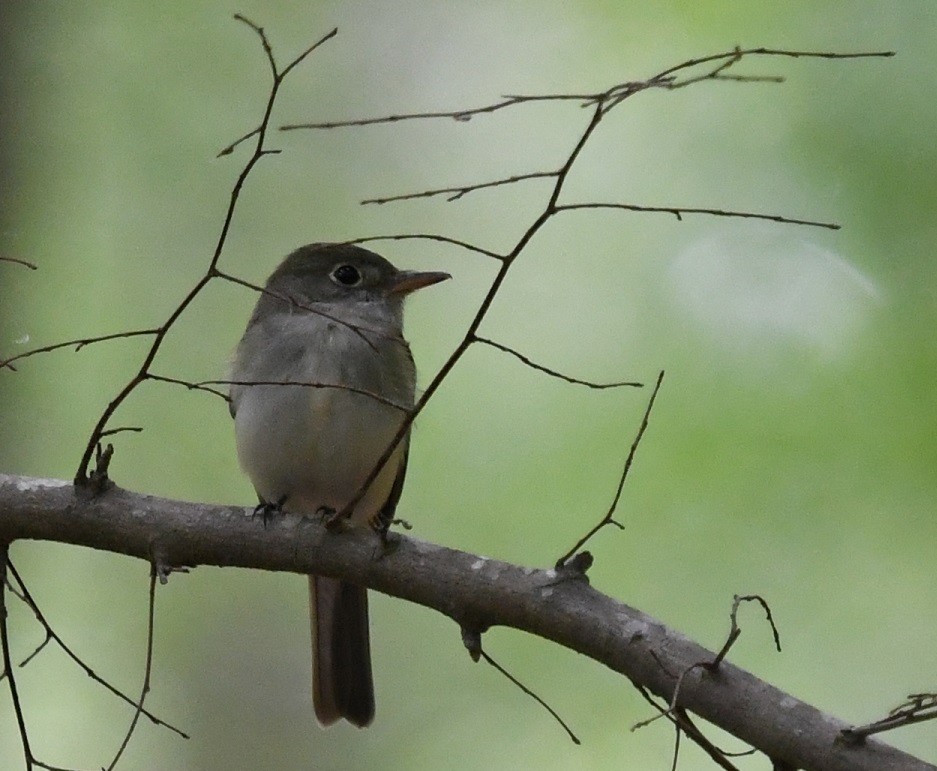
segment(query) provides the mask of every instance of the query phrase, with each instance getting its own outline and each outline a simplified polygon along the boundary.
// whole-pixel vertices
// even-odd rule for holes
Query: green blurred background
[[[266,27],[282,62],[337,25],[340,33],[286,82],[274,124],[479,106],[506,94],[593,91],[737,45],[827,50],[897,50],[895,59],[859,61],[751,60],[738,71],[787,76],[785,85],[717,83],[635,97],[604,122],[569,181],[568,199],[748,209],[842,223],[838,232],[735,220],[605,212],[562,215],[536,237],[512,273],[482,332],[566,373],[597,380],[668,377],[618,513],[626,531],[604,530],[594,541],[593,585],[644,610],[712,648],[722,644],[733,593],[759,592],[771,603],[785,650],[777,655],[759,612],[746,608],[733,660],[778,686],[849,721],[869,722],[912,692],[937,689],[937,404],[932,386],[937,369],[937,99],[937,6],[928,0],[898,3],[562,2],[166,2],[3,3],[2,254],[36,262],[38,272],[0,262],[0,357],[59,340],[158,325],[206,268],[245,149],[219,160],[216,151],[258,123],[270,80],[257,39],[230,16],[240,11]],[[488,667],[470,663],[451,620],[379,595],[371,602],[378,717],[370,730],[317,728],[310,704],[305,582],[296,576],[201,567],[159,589],[152,710],[193,734],[188,742],[143,722],[129,748],[122,769],[669,768],[673,734],[662,722],[630,732],[651,710],[627,682],[589,660],[520,633],[495,628],[485,639],[487,650],[558,709],[584,742],[576,748],[542,710]],[[594,392],[544,378],[490,348],[472,349],[418,422],[401,512],[421,538],[523,564],[548,565],[604,512],[649,392]],[[272,135],[281,153],[260,163],[242,196],[221,266],[257,282],[300,243],[388,233],[439,232],[498,250],[509,247],[543,205],[548,185],[535,182],[467,197],[361,208],[359,199],[556,168],[576,139],[587,114],[574,105],[540,104],[475,119]],[[0,469],[70,479],[96,416],[139,365],[146,344],[138,339],[43,355],[0,375]],[[96,670],[132,694],[140,687],[144,655],[147,567],[137,561],[58,545],[17,543],[11,556],[57,629]],[[124,488],[183,499],[250,504],[253,492],[235,463],[230,419],[220,399],[149,383],[128,400],[114,422],[146,429],[117,437],[112,475]],[[45,762],[87,769],[109,761],[132,714],[50,647],[18,674],[35,749]],[[458,340],[494,273],[491,261],[440,244],[396,241],[375,247],[401,267],[449,270],[455,279],[412,300],[408,329],[424,385]],[[212,283],[168,339],[154,370],[192,380],[221,377],[254,299],[249,290]],[[932,723],[893,733],[891,742],[937,763],[937,730]],[[0,699],[0,769],[22,764],[9,699]],[[42,640],[28,612],[14,603],[10,621],[18,657]],[[711,767],[685,743],[680,769]],[[741,758],[742,769],[767,769],[765,758]],[[727,750],[739,742],[713,732]]]

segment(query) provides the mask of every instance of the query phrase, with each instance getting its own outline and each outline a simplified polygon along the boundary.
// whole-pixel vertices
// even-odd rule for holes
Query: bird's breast
[[[285,497],[287,508],[311,513],[321,507],[340,509],[354,496],[399,429],[406,413],[385,402],[412,407],[415,374],[405,342],[383,338],[370,342],[334,321],[302,317],[300,324],[282,325],[249,341],[247,334],[238,351],[232,379],[265,383],[240,387],[236,395],[235,427],[239,460],[261,497],[274,503]],[[355,519],[368,519],[385,503],[404,454],[405,442],[401,443],[356,510]]]

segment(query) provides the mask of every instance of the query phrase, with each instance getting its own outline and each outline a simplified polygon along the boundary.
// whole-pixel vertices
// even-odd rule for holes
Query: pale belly
[[[238,457],[259,495],[267,502],[275,503],[285,499],[284,508],[289,511],[313,513],[324,507],[340,511],[358,491],[401,425],[403,413],[364,395],[336,389],[321,389],[296,386],[255,386],[246,390],[239,403],[235,420]],[[405,439],[398,446],[353,513],[353,521],[363,523],[374,517],[387,500],[405,454]]]

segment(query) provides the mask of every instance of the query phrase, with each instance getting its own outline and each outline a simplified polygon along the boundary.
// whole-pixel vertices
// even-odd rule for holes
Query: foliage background
[[[274,124],[478,106],[505,94],[595,90],[738,44],[825,50],[897,50],[898,58],[863,62],[751,61],[745,71],[787,75],[785,85],[712,84],[635,98],[604,124],[571,180],[571,198],[743,209],[839,221],[839,232],[697,217],[586,212],[555,219],[518,264],[483,331],[564,372],[594,379],[668,377],[618,516],[628,527],[596,538],[593,583],[713,647],[722,643],[732,593],[760,592],[771,602],[785,649],[776,655],[759,614],[749,609],[734,660],[797,696],[848,720],[866,723],[912,692],[937,688],[935,547],[937,303],[936,7],[928,1],[804,3],[420,2],[147,3],[3,3],[2,254],[37,262],[38,272],[0,263],[0,356],[59,340],[158,324],[205,268],[244,152],[216,161],[215,152],[257,123],[269,81],[254,35],[229,19],[236,10],[266,26],[282,62],[337,24],[340,34],[289,80]],[[369,731],[317,729],[310,706],[305,582],[294,576],[201,568],[159,590],[153,710],[194,735],[188,743],[143,723],[129,748],[124,769],[485,768],[667,768],[673,735],[662,723],[630,733],[649,708],[626,683],[583,658],[517,633],[495,629],[485,638],[488,651],[558,708],[584,741],[575,748],[542,711],[490,669],[470,663],[452,623],[422,608],[375,596],[371,606],[379,717]],[[539,376],[493,350],[472,350],[418,423],[402,514],[422,538],[524,564],[547,565],[604,511],[648,393],[586,391]],[[539,182],[444,202],[358,207],[359,199],[552,168],[566,155],[586,116],[574,106],[538,105],[486,117],[272,137],[284,153],[263,160],[244,192],[222,265],[259,282],[285,253],[302,243],[384,233],[441,232],[499,249],[511,244],[545,200]],[[97,414],[139,364],[143,343],[130,340],[36,358],[0,376],[0,469],[69,479]],[[135,693],[143,673],[146,566],[128,559],[46,544],[17,543],[12,556],[57,629],[98,672]],[[188,499],[251,504],[251,489],[236,467],[226,406],[206,395],[149,383],[119,412],[119,424],[146,426],[143,435],[120,435],[112,475],[125,488]],[[113,754],[132,713],[50,649],[19,673],[34,745],[45,762],[97,768]],[[424,383],[456,342],[494,271],[484,259],[436,244],[390,243],[377,248],[400,266],[449,270],[455,279],[412,300],[408,328]],[[254,298],[245,289],[213,284],[170,338],[157,370],[188,379],[221,377]],[[893,734],[893,743],[937,762],[937,736],[932,723]],[[21,763],[8,697],[0,699],[0,768]],[[42,637],[24,609],[12,608],[16,651],[25,656]],[[681,769],[708,768],[700,753],[685,747]],[[764,759],[739,759],[742,768],[765,768]]]

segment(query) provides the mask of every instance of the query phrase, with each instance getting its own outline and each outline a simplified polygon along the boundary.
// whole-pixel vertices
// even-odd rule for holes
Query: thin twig
[[[24,601],[30,609],[38,622],[61,650],[93,680],[129,705],[136,707],[136,702],[100,676],[78,656],[72,650],[55,631],[47,620],[29,591],[13,564],[9,562],[9,572],[19,586]],[[143,710],[143,714],[155,725],[161,726],[175,733],[184,739],[188,739],[189,735],[171,724],[166,722],[147,710]]]
[[[377,198],[366,199],[361,201],[362,205],[373,204],[383,205],[387,203],[441,196],[446,196],[447,202],[453,202],[472,192],[480,190],[503,186],[533,179],[546,179],[558,177],[559,171],[537,172],[516,175],[496,180],[454,187],[440,188],[413,193]]]
[[[869,736],[905,726],[932,720],[937,720],[937,693],[910,694],[905,702],[891,710],[886,717],[868,724],[847,729],[842,732],[844,739],[855,743],[859,743]]]
[[[631,681],[633,686],[648,703],[659,713],[658,717],[668,720],[676,727],[681,729],[687,737],[696,744],[719,766],[727,771],[740,771],[737,767],[728,760],[730,755],[710,741],[695,724],[684,710],[680,709],[672,710],[657,703],[646,687],[635,681]],[[631,728],[632,732],[638,729],[642,725],[636,725]]]
[[[26,267],[32,270],[38,270],[38,266],[36,264],[17,258],[10,257],[6,256],[0,256],[0,262],[7,262],[21,265]]]
[[[53,639],[51,635],[47,629],[43,641],[36,646],[34,650],[19,663],[19,667],[22,668],[28,665]]]
[[[763,213],[715,208],[650,206],[628,204],[591,202],[593,203],[562,204],[556,207],[556,212],[589,209],[616,209],[646,213],[664,213],[672,215],[680,222],[685,215],[702,215],[746,219],[754,219],[770,221],[778,223],[822,228],[832,230],[838,230],[841,226],[835,223],[803,219]]]
[[[106,430],[101,433],[101,438],[125,432],[135,433],[139,433],[143,431],[143,427],[133,426],[121,426]]]
[[[483,659],[527,695],[533,699],[545,709],[561,726],[566,732],[574,744],[580,745],[581,741],[556,711],[539,696],[526,686],[499,664],[488,654],[483,649],[479,648],[478,653]]]
[[[108,766],[106,771],[113,771],[128,744],[144,711],[143,705],[150,688],[153,654],[154,621],[155,615],[155,589],[157,572],[155,566],[151,564],[148,599],[147,639],[144,676],[140,696],[136,703],[134,714],[129,727],[114,757]]]
[[[76,353],[80,351],[83,347],[102,342],[118,339],[149,335],[154,336],[160,331],[156,328],[121,332],[92,337],[81,338],[57,343],[30,350],[0,361],[0,369],[7,367],[14,369],[11,365],[15,362],[39,354],[55,351],[63,348],[74,347]]]
[[[301,129],[329,129],[398,123],[402,121],[436,119],[447,119],[459,122],[467,122],[475,115],[488,114],[521,104],[550,101],[571,101],[584,102],[595,96],[588,94],[558,94],[554,95],[510,95],[503,97],[503,101],[475,108],[450,111],[426,111],[384,116],[380,117],[339,121],[290,124],[280,126],[281,132]]]
[[[763,608],[772,631],[776,648],[780,653],[781,649],[779,633],[773,619],[769,604],[759,595],[735,595],[730,613],[730,631],[722,647],[711,660],[697,662],[686,667],[677,678],[667,712],[674,714],[679,710],[679,695],[684,682],[693,671],[701,669],[709,673],[715,673],[741,634],[741,629],[737,622],[737,615],[740,603],[750,601],[757,601]],[[634,724],[632,730],[644,727],[656,721],[666,715],[662,713]],[[736,753],[740,755],[747,753]]]
[[[233,152],[238,146],[257,134],[259,130],[259,127],[249,131],[225,147],[216,154],[216,158],[220,158]]]
[[[643,387],[643,383],[628,381],[601,383],[579,379],[549,368],[533,361],[516,350],[487,338],[475,336],[473,341],[484,344],[511,355],[519,360],[527,366],[531,368],[568,383],[581,385],[598,390],[625,387]]]
[[[280,126],[281,131],[304,129],[319,130],[387,124],[414,120],[443,119],[466,122],[476,115],[493,113],[505,109],[537,102],[570,101],[586,106],[602,102],[604,111],[608,111],[626,98],[642,91],[657,88],[678,89],[706,80],[723,80],[739,82],[774,83],[783,82],[783,77],[776,76],[726,75],[725,70],[747,57],[772,57],[838,59],[875,58],[895,56],[894,51],[849,53],[790,51],[762,47],[745,49],[737,47],[732,50],[684,61],[642,81],[629,81],[616,84],[601,92],[582,94],[506,95],[500,101],[472,109],[415,112],[352,120],[298,123]],[[675,74],[707,63],[719,63],[711,72],[677,81]]]
[[[8,566],[12,568],[8,558],[8,544],[0,544],[0,649],[2,649],[2,661],[17,723],[27,771],[32,769],[34,760],[30,746],[24,713],[21,704],[14,674],[7,623],[6,592]]]
[[[287,74],[317,48],[337,34],[337,29],[332,30],[289,62],[282,70],[278,69],[271,46],[262,27],[238,13],[234,18],[248,26],[258,35],[271,71],[272,81],[262,119],[251,135],[256,137],[254,151],[243,167],[230,192],[227,208],[213,254],[203,275],[156,330],[154,338],[136,374],[107,405],[95,425],[80,461],[75,477],[75,484],[86,485],[94,474],[89,474],[89,464],[111,417],[131,393],[145,380],[166,336],[179,318],[212,279],[219,275],[218,264],[226,242],[243,186],[255,165],[265,156],[273,152],[264,146],[272,113],[282,83]]]
[[[221,279],[283,301],[288,303],[297,310],[301,310],[318,315],[348,329],[354,333],[374,350],[377,350],[373,342],[368,338],[367,334],[389,339],[399,339],[383,331],[354,324],[322,310],[312,305],[301,303],[289,296],[257,285],[215,268],[212,272],[212,277]]]
[[[206,385],[230,385],[248,387],[267,386],[290,387],[302,387],[316,389],[334,389],[362,395],[405,413],[409,412],[409,408],[401,404],[374,392],[346,385],[334,384],[312,381],[287,381],[233,380],[209,380],[194,384],[192,387],[200,387]]]
[[[665,374],[663,369],[659,374],[653,390],[651,394],[640,425],[626,457],[613,500],[605,514],[599,522],[582,537],[578,541],[570,550],[557,560],[556,565],[558,569],[577,553],[598,531],[607,526],[613,524],[621,528],[621,524],[614,519],[614,515],[621,497],[625,483],[633,463],[637,449],[648,426],[650,415]]]
[[[151,372],[147,374],[147,379],[157,382],[162,382],[182,386],[189,390],[197,390],[209,393],[219,397],[230,403],[230,397],[227,393],[211,387],[205,382],[194,382],[172,377],[155,374]]]
[[[679,756],[680,745],[681,737],[683,733],[682,728],[679,722],[675,722],[674,726],[675,732],[675,736],[671,767],[671,771],[677,771],[677,767]]]
[[[359,238],[341,242],[343,244],[353,245],[386,240],[429,240],[458,246],[467,250],[487,256],[500,261],[504,260],[504,255],[495,252],[458,239],[436,234],[401,234],[399,235],[382,235]]]

